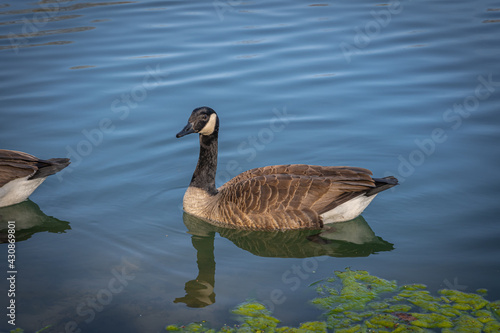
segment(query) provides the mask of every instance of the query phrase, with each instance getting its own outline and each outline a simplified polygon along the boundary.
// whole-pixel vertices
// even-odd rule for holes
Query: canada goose
[[[217,164],[219,119],[214,110],[208,107],[200,107],[193,111],[186,126],[175,136],[179,138],[192,133],[199,133],[200,147],[199,159],[190,184],[184,196],[183,207],[187,213],[207,220],[212,223],[229,227],[264,230],[287,229],[320,229],[324,223],[348,221],[360,215],[378,193],[398,184],[397,178],[391,176],[383,178],[371,178],[371,171],[363,168],[339,166],[319,166],[299,164],[269,166],[248,170],[238,175],[220,187],[215,188],[215,179]]]
[[[70,164],[69,159],[65,158],[54,158],[46,160],[39,159],[29,154],[22,152],[10,150],[0,150],[0,207],[12,205],[26,200],[37,187],[49,176],[58,172]]]

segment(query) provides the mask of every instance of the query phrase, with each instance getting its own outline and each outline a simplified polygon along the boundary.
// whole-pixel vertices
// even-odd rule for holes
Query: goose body
[[[0,207],[9,206],[26,200],[41,183],[49,176],[58,172],[70,164],[69,159],[65,158],[56,158],[43,160],[29,154],[22,152],[10,150],[0,150]]]
[[[214,187],[217,162],[219,120],[215,111],[207,107],[202,107],[194,110],[183,130],[177,134],[177,138],[192,133],[199,133],[200,147],[199,159],[190,184],[184,196],[183,207],[186,212],[215,224],[229,227],[261,230],[292,229],[319,229],[326,223],[348,221],[360,215],[378,193],[398,184],[397,179],[393,177],[379,178],[372,178],[369,170],[363,168],[339,166],[321,166],[298,164],[268,166],[245,171],[218,188]]]

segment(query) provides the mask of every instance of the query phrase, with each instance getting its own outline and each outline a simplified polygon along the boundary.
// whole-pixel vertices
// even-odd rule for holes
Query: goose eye
[[[208,115],[204,114],[202,117],[202,118],[205,122],[208,118]]]

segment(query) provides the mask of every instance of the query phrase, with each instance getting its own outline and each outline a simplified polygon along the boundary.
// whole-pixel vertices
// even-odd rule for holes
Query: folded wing
[[[375,187],[375,183],[371,177],[371,173],[368,169],[349,167],[328,167],[304,165],[280,165],[249,170],[241,174],[219,188],[219,205],[217,209],[223,220],[231,220],[238,225],[261,229],[317,228],[322,226],[320,215],[353,198],[362,194]],[[297,225],[291,227],[291,223]]]

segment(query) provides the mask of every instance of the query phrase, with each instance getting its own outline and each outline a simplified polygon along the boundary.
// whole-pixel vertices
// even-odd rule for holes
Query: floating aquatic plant
[[[236,315],[240,324],[233,327],[225,326],[218,330],[212,329],[207,326],[205,322],[199,323],[194,323],[184,326],[170,325],[166,327],[166,331],[215,333],[216,332],[236,332],[240,333],[249,332],[256,333],[285,332],[296,333],[319,332],[327,332],[326,323],[321,321],[315,321],[303,323],[297,328],[287,327],[288,326],[277,327],[280,321],[271,315],[270,311],[265,308],[265,306],[257,302],[246,302],[233,309],[232,313]]]
[[[165,328],[169,331],[194,332],[325,332],[332,331],[336,333],[401,332],[419,332],[466,333],[483,332],[487,333],[500,332],[500,301],[490,302],[482,297],[487,293],[483,288],[476,293],[467,293],[455,290],[442,289],[435,296],[430,293],[425,285],[417,284],[398,286],[395,281],[390,281],[373,276],[364,271],[346,269],[344,272],[337,271],[333,277],[315,284],[318,297],[312,300],[313,304],[325,310],[322,320],[304,323],[297,327],[278,327],[279,321],[259,302],[249,302],[241,304],[232,311],[238,317],[240,324],[233,327],[225,326],[219,330],[209,328],[205,322],[182,326],[170,325]]]
[[[432,332],[439,331],[443,333],[460,332],[500,332],[500,301],[490,302],[485,299],[479,294],[443,289],[438,292],[440,296],[434,296],[427,290],[425,285],[418,284],[398,286],[393,282],[369,275],[367,271],[352,271],[348,269],[343,272],[335,272],[336,279],[330,279],[316,288],[320,295],[311,302],[326,310],[326,317],[327,327],[337,332]],[[485,290],[481,290],[480,294],[485,294]]]

